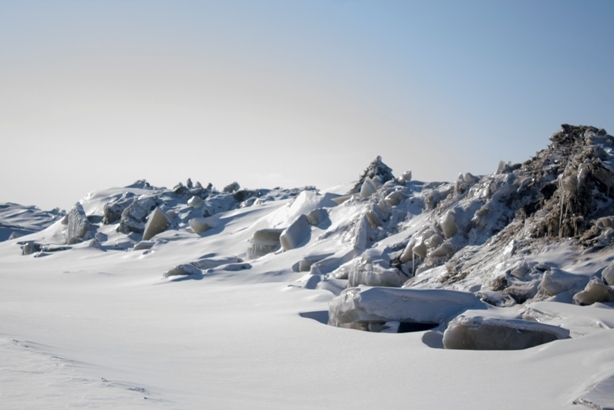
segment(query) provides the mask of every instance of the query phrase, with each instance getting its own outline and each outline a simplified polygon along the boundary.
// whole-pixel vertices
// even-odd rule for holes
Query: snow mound
[[[593,385],[587,392],[573,402],[573,404],[578,404],[586,406],[587,408],[599,410],[609,410],[614,409],[614,395],[611,393],[614,392],[614,375],[606,378]]]

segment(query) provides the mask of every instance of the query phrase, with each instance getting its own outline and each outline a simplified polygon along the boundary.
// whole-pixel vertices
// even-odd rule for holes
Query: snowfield
[[[246,190],[234,183],[221,190],[188,181],[171,189],[153,187],[145,181],[89,194],[66,213],[5,204],[0,210],[0,324],[0,409],[133,408],[188,409],[423,409],[444,408],[467,409],[614,409],[614,204],[613,137],[598,128],[566,125],[551,137],[552,145],[521,165],[501,163],[495,173],[478,177],[465,172],[451,183],[413,181],[409,171],[396,178],[378,156],[356,183],[322,192],[314,188]]]

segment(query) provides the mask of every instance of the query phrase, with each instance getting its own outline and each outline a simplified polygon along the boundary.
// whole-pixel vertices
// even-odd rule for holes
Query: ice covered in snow
[[[322,208],[318,208],[310,212],[306,215],[308,223],[313,226],[317,226],[328,220],[328,213],[326,209]]]
[[[200,274],[201,273],[200,269],[190,264],[182,264],[174,267],[164,272],[163,277],[180,276]]]
[[[580,397],[574,401],[574,404],[582,405],[589,409],[602,410],[609,410],[614,409],[614,395],[611,393],[614,392],[614,374],[596,383],[586,392]]]
[[[67,227],[65,235],[66,239],[66,243],[76,243],[74,242],[90,239],[91,235],[92,226],[87,218],[82,206],[80,203],[76,203],[67,215]]]
[[[213,227],[211,223],[207,218],[198,217],[196,218],[191,218],[188,222],[191,229],[196,233],[201,233],[206,231],[212,228]]]
[[[84,407],[115,408],[201,408],[204,402],[210,408],[378,408],[463,408],[498,407],[560,409],[612,405],[610,378],[614,371],[614,309],[611,268],[614,257],[614,137],[595,127],[563,125],[551,138],[551,144],[523,163],[502,162],[496,174],[476,175],[465,172],[451,182],[422,182],[405,174],[397,178],[378,156],[355,181],[322,192],[312,187],[288,189],[222,189],[189,181],[168,189],[144,182],[93,192],[81,199],[70,216],[59,210],[47,212],[14,204],[0,205],[0,233],[7,232],[0,246],[0,408]],[[452,347],[468,349],[522,349],[513,351],[466,352]],[[337,328],[367,329],[380,335]]]
[[[203,206],[204,202],[200,197],[196,196],[192,196],[188,201],[187,203],[190,207],[195,208],[199,208]]]
[[[440,324],[449,320],[469,309],[478,309],[486,306],[471,293],[450,290],[432,289],[402,289],[375,287],[369,288],[356,287],[347,289],[331,301],[329,309],[329,324],[336,326],[348,325],[354,322],[375,321],[391,321]]]
[[[57,208],[51,211],[44,211],[34,206],[25,206],[13,203],[8,203],[4,204],[0,204],[0,242],[4,241],[10,238],[13,239],[35,232],[42,230],[65,217],[65,212]]]

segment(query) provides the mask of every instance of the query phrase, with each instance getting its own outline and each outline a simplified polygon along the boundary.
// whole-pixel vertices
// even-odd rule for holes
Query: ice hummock
[[[613,138],[598,128],[566,125],[552,136],[552,145],[521,164],[502,162],[496,173],[476,176],[465,170],[452,182],[425,182],[414,180],[409,173],[395,179],[380,157],[360,179],[357,190],[347,193],[350,186],[324,193],[310,187],[291,189],[251,189],[236,187],[221,191],[189,181],[168,189],[141,183],[92,193],[80,201],[84,214],[78,213],[92,240],[65,242],[68,231],[79,225],[58,219],[19,238],[0,244],[2,302],[19,309],[1,309],[4,334],[39,340],[91,365],[91,372],[113,371],[123,379],[134,377],[150,382],[147,388],[166,399],[170,393],[155,375],[163,373],[188,393],[177,400],[180,405],[210,386],[195,383],[204,377],[216,386],[206,394],[221,400],[216,388],[236,388],[232,383],[210,375],[228,374],[232,380],[246,376],[248,393],[278,395],[279,391],[266,386],[298,386],[298,376],[308,375],[305,400],[326,388],[320,380],[359,362],[356,372],[379,373],[371,397],[379,403],[395,399],[388,392],[421,386],[411,391],[413,398],[432,407],[451,407],[425,379],[440,380],[442,372],[450,374],[445,391],[481,397],[484,383],[495,398],[505,397],[510,387],[527,397],[524,407],[565,407],[609,374],[614,308],[610,299],[614,236]],[[316,312],[338,326],[389,333],[418,329],[419,335],[365,335],[301,321],[301,312]],[[472,341],[466,348],[524,348],[517,352],[441,352],[456,331]],[[338,378],[327,395],[333,408],[340,406],[338,390],[351,391],[358,378]],[[168,216],[169,226],[146,240],[147,222],[155,220],[156,209]],[[263,357],[273,369],[265,386],[249,383],[262,377],[258,361]],[[301,221],[290,246],[282,246],[282,232],[291,232],[296,221]],[[464,382],[467,375],[482,375],[478,388]],[[211,352],[224,352],[224,363],[212,360]],[[170,357],[163,366],[149,357]],[[118,333],[124,342],[106,342]],[[466,405],[475,409],[484,402],[473,401]],[[47,309],[46,301],[57,303],[57,309]],[[303,371],[290,373],[288,363]],[[57,332],[42,332],[51,325]]]

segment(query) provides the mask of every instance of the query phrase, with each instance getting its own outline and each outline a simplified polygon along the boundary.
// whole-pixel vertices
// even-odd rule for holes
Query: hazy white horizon
[[[563,123],[594,125],[614,132],[612,62],[614,3],[605,2],[349,2],[143,2],[0,2],[0,132],[4,146],[0,170],[0,201],[66,208],[93,190],[126,185],[144,177],[153,185],[170,187],[189,178],[221,187],[235,180],[247,188],[315,185],[322,188],[354,180],[377,154],[399,175],[410,168],[419,180],[453,180],[459,172],[486,173],[494,171],[499,160],[523,161],[548,144],[548,137]]]

